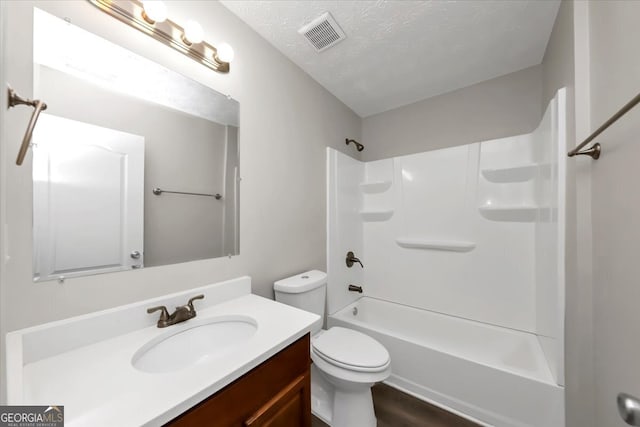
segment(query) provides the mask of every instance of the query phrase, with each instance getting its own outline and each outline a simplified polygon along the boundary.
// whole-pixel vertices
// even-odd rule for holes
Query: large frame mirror
[[[239,102],[39,9],[34,9],[34,96],[47,102],[48,108],[40,117],[33,136],[34,280],[41,281],[162,265],[239,254]]]

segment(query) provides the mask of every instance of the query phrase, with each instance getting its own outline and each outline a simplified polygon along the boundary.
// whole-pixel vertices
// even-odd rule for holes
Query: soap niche
[[[497,140],[481,143],[478,188],[478,210],[480,215],[487,220],[505,222],[534,222],[539,218],[540,208],[538,204],[537,183],[541,174],[548,173],[549,167],[535,161],[535,152],[531,135],[524,135],[502,140]]]
[[[394,173],[393,159],[385,159],[382,160],[365,163],[364,181],[359,186],[362,193],[362,208],[360,212],[360,216],[364,222],[377,222],[390,220],[394,213],[394,204],[392,187],[393,183],[393,171]]]

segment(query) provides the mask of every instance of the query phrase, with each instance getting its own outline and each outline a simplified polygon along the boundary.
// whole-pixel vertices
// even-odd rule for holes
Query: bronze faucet
[[[350,292],[354,292],[363,293],[363,291],[362,286],[352,285],[354,284],[350,284],[348,285],[348,289]]]
[[[156,311],[161,311],[160,317],[157,323],[157,328],[162,328],[186,321],[196,316],[196,312],[192,302],[195,300],[204,299],[204,295],[197,295],[188,300],[188,304],[176,307],[176,311],[169,316],[166,306],[159,306],[146,309],[148,314],[152,313]]]
[[[346,263],[347,267],[351,268],[355,263],[359,263],[363,269],[363,265],[359,258],[356,257],[352,251],[349,251],[346,256]]]

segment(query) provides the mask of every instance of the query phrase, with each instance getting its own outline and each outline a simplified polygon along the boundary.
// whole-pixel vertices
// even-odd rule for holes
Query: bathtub
[[[390,352],[392,363],[392,376],[385,382],[398,389],[484,425],[502,427],[526,426],[545,427],[560,427],[564,425],[564,389],[554,382],[536,335],[405,306],[368,297],[363,298],[328,317],[328,326],[342,326],[361,331],[380,341]]]

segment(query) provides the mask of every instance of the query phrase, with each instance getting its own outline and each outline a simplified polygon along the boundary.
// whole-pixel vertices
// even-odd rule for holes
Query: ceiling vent
[[[321,52],[333,46],[346,38],[346,35],[329,12],[326,12],[308,24],[305,25],[297,31],[301,34],[313,45],[317,52]]]

